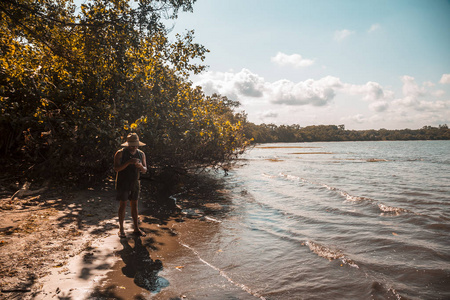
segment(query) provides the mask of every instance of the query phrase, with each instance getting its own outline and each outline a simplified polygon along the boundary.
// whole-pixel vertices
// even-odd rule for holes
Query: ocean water
[[[216,204],[213,199],[204,207],[205,221],[200,235],[192,234],[180,236],[180,242],[191,257],[211,272],[207,274],[200,272],[191,274],[189,280],[202,282],[203,286],[218,284],[211,277],[222,277],[222,286],[216,289],[204,287],[202,291],[184,291],[188,299],[431,299],[450,299],[450,141],[387,141],[383,142],[338,142],[258,145],[244,155],[238,166],[229,171],[228,176],[216,175],[222,184],[220,192],[225,200]]]

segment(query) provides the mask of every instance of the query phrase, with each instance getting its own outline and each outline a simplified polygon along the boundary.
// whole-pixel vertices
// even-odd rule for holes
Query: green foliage
[[[144,149],[152,166],[162,168],[174,168],[184,170],[188,168],[219,167],[229,162],[245,149],[247,142],[241,133],[245,115],[234,113],[235,103],[217,95],[208,98],[199,88],[194,88],[188,80],[189,74],[202,72],[205,67],[191,62],[195,60],[203,61],[208,50],[193,41],[194,33],[190,31],[176,37],[176,42],[169,42],[166,29],[161,21],[161,17],[176,18],[179,11],[192,11],[193,0],[157,0],[141,1],[137,5],[125,0],[91,0],[82,5],[77,15],[72,1],[66,0],[15,1],[7,0],[0,2],[0,149],[3,159],[18,162],[19,170],[30,176],[36,175],[72,179],[98,178],[111,169],[113,154],[130,131],[138,132],[149,147]]]
[[[266,124],[256,125],[252,123],[248,123],[245,127],[245,133],[246,137],[250,138],[256,143],[281,142],[304,142],[327,141],[368,141],[391,140],[446,140],[450,139],[450,131],[446,124],[437,127],[425,126],[421,129],[417,130],[406,129],[400,130],[388,130],[384,129],[376,130],[362,130],[358,131],[352,130],[345,130],[345,125],[325,125],[301,127],[298,125],[285,125],[277,126],[273,124]]]

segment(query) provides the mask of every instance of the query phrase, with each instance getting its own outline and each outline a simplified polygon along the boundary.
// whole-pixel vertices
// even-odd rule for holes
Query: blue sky
[[[345,124],[347,129],[386,129],[419,128],[425,125],[450,124],[450,1],[432,0],[313,0],[199,0],[194,4],[194,13],[181,13],[178,19],[173,22],[173,33],[181,33],[187,30],[195,30],[196,41],[206,46],[210,51],[205,62],[209,66],[208,71],[190,79],[197,85],[201,85],[208,94],[217,92],[242,103],[241,109],[247,112],[249,120],[255,123],[298,124],[302,126],[328,124]]]

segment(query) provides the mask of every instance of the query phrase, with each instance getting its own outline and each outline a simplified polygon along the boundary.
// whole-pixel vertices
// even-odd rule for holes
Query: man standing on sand
[[[133,234],[140,236],[145,235],[138,227],[138,202],[140,191],[140,173],[144,173],[147,171],[146,158],[145,153],[137,148],[140,146],[144,146],[145,144],[139,141],[139,136],[135,133],[130,133],[127,137],[127,142],[122,144],[125,148],[119,150],[115,153],[114,160],[114,170],[117,172],[116,179],[117,200],[121,202],[118,210],[119,224],[119,237],[124,238],[126,237],[123,225],[124,221],[127,203],[128,199],[130,202],[131,212],[134,228]]]

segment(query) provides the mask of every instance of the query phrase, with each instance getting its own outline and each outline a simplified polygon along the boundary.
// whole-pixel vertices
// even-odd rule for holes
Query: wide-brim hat
[[[137,134],[135,133],[129,133],[127,137],[127,142],[126,142],[120,145],[123,146],[145,146],[146,144],[139,141],[139,138]]]

